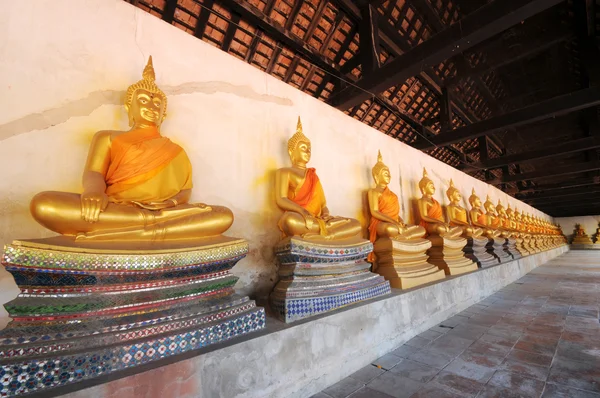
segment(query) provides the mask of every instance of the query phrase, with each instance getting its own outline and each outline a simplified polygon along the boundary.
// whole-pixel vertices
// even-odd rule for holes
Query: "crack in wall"
[[[0,125],[0,141],[25,133],[36,130],[43,130],[66,122],[73,117],[88,116],[102,105],[122,105],[126,91],[110,90],[100,90],[92,92],[83,98],[67,102],[58,107],[45,110],[37,113],[33,113],[13,121]],[[197,93],[208,94],[225,93],[252,100],[284,106],[293,106],[292,99],[266,94],[261,94],[248,86],[240,86],[225,82],[212,81],[210,82],[194,82],[173,86],[166,86],[163,90],[167,96],[172,96]]]

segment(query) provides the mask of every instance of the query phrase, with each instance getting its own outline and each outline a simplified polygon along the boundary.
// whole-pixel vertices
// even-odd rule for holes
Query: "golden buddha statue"
[[[360,223],[354,219],[331,216],[327,207],[324,192],[322,186],[314,168],[307,168],[306,164],[310,161],[311,153],[311,142],[303,133],[300,119],[299,117],[296,132],[288,142],[288,152],[293,166],[276,170],[276,203],[284,212],[278,223],[280,229],[287,236],[301,236],[306,239],[316,239],[337,240],[355,237],[361,233]]]
[[[471,196],[469,198],[469,202],[471,206],[471,209],[469,213],[471,221],[471,223],[475,226],[483,229],[483,234],[487,237],[492,239],[500,235],[500,231],[491,227],[491,226],[488,222],[488,218],[486,214],[485,215],[481,209],[481,199],[477,195],[474,188],[473,188]]]
[[[497,216],[499,227],[497,228],[501,231],[501,235],[507,238],[511,237],[512,233],[510,227],[510,221],[507,214],[506,210],[499,199],[495,209]]]
[[[160,127],[166,116],[167,97],[155,83],[155,76],[151,56],[142,74],[143,79],[127,88],[125,103],[131,127],[129,131],[100,130],[93,137],[83,174],[83,194],[50,191],[37,194],[31,201],[30,209],[35,220],[45,227],[62,235],[73,236],[77,239],[135,241],[186,240],[220,235],[233,224],[233,214],[228,208],[189,203],[192,186],[192,170],[190,160],[182,148],[160,134]]]
[[[439,235],[444,237],[453,238],[460,237],[464,230],[460,227],[452,227],[446,223],[444,219],[442,207],[438,201],[433,198],[433,194],[435,193],[435,187],[432,180],[428,177],[426,169],[423,169],[423,177],[419,183],[419,188],[423,196],[418,201],[418,208],[420,219],[420,225],[425,228],[428,234],[433,235]]]
[[[493,203],[490,199],[488,194],[483,205],[484,208],[488,226],[495,230],[499,230],[501,226],[500,223],[500,219],[496,213],[496,209]]]
[[[468,237],[477,238],[483,234],[483,229],[472,226],[469,222],[468,217],[467,210],[461,206],[462,196],[459,190],[455,187],[452,179],[451,178],[448,190],[445,192],[450,202],[450,204],[446,206],[446,212],[450,227],[462,227],[464,230],[464,237]]]
[[[391,178],[389,168],[383,163],[381,154],[379,151],[377,162],[372,169],[372,175],[376,183],[376,187],[368,190],[368,202],[371,218],[369,226],[370,239],[372,243],[379,237],[411,239],[421,238],[426,234],[426,230],[421,226],[407,226],[403,221],[399,214],[400,208],[398,197],[388,188]]]
[[[506,214],[508,219],[509,227],[509,229],[514,232],[518,232],[517,223],[515,215],[515,213],[511,207],[509,203],[506,210]]]

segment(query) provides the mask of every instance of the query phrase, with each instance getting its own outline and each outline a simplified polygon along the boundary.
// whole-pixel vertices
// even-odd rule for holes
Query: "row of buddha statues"
[[[160,134],[160,127],[166,116],[167,97],[156,84],[151,56],[140,80],[126,89],[125,104],[131,129],[127,131],[104,130],[95,134],[90,147],[82,179],[83,190],[81,194],[49,191],[37,194],[31,202],[31,212],[35,220],[48,229],[81,242],[100,241],[134,242],[139,241],[163,242],[191,240],[219,236],[231,226],[234,218],[231,210],[226,207],[189,202],[192,188],[192,167],[185,150]],[[435,185],[424,170],[418,185],[422,195],[416,207],[419,225],[406,225],[401,218],[398,198],[388,187],[391,180],[390,170],[379,155],[372,172],[376,186],[367,192],[370,218],[368,229],[371,242],[379,238],[420,239],[426,236],[439,236],[445,238],[509,237],[529,234],[562,235],[559,227],[541,219],[498,204],[494,205],[489,198],[482,204],[474,189],[469,199],[471,208],[468,212],[461,204],[462,196],[451,180],[446,192],[449,202],[445,211],[434,197]],[[299,118],[296,133],[289,139],[287,147],[292,166],[277,170],[275,182],[276,204],[283,212],[278,225],[284,236],[330,242],[360,237],[361,225],[357,219],[332,216],[328,208],[323,188],[314,168],[307,167],[311,154],[311,142],[303,133]]]
[[[228,271],[249,252],[245,240],[222,236],[234,222],[233,212],[227,207],[190,202],[192,186],[192,165],[184,149],[161,135],[160,128],[166,116],[167,96],[156,84],[151,56],[139,81],[129,86],[124,99],[131,129],[127,131],[103,130],[93,136],[82,177],[83,193],[47,191],[34,195],[30,205],[31,214],[39,224],[61,235],[56,238],[16,241],[6,247],[1,263],[12,273],[23,294],[6,305],[14,323],[2,333],[4,344],[21,344],[22,334],[38,330],[47,340],[31,339],[31,349],[22,350],[0,369],[27,369],[31,364],[30,353],[38,352],[82,364],[89,358],[120,356],[131,351],[118,333],[131,329],[146,330],[130,334],[132,347],[153,346],[136,344],[143,339],[151,339],[159,329],[152,325],[172,322],[172,316],[189,317],[197,327],[194,331],[172,328],[160,340],[187,338],[189,350],[215,342],[264,328],[265,312],[248,299],[234,294],[233,286],[238,279]],[[461,206],[462,196],[451,180],[446,193],[450,202],[445,210],[434,197],[435,185],[424,170],[418,185],[423,196],[415,202],[418,225],[406,225],[401,217],[399,198],[388,187],[392,176],[380,153],[372,172],[376,186],[367,192],[370,219],[368,240],[363,238],[359,220],[331,215],[316,169],[307,166],[311,158],[311,141],[304,135],[300,119],[287,147],[292,166],[275,171],[275,203],[283,212],[277,224],[283,237],[274,249],[279,265],[279,280],[270,297],[272,309],[287,323],[361,301],[391,293],[391,287],[406,288],[477,269],[477,262],[494,262],[512,250],[507,238],[539,236],[538,249],[549,249],[561,230],[548,222],[490,201],[489,197],[483,205],[473,189],[470,212]],[[60,385],[60,379],[42,380],[13,391],[1,389],[2,396],[12,396]],[[108,373],[133,365],[131,356],[112,361]],[[139,363],[174,354],[168,350],[160,355],[134,356]],[[207,313],[215,314],[216,329],[204,326]],[[84,369],[72,368],[71,380],[79,380]],[[79,292],[68,299],[61,298],[64,291]],[[95,339],[92,332],[102,328],[102,339]],[[14,381],[25,376],[11,372]],[[34,297],[26,293],[33,290],[40,292]],[[55,351],[53,343],[67,351]]]

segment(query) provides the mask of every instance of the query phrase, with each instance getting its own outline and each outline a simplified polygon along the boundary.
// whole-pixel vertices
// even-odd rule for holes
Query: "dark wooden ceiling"
[[[600,213],[597,201],[600,197],[600,124],[599,120],[600,90],[600,0],[192,0],[125,0],[171,24],[239,58],[376,129],[491,184],[553,216],[574,216]]]

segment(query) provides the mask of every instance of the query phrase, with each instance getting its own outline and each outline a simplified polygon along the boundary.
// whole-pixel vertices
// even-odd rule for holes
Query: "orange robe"
[[[487,217],[484,213],[480,213],[480,214],[477,219],[477,222],[481,225],[487,226]]]
[[[431,207],[429,209],[427,215],[428,217],[436,219],[443,220],[443,211],[441,206],[439,202],[432,198],[433,203]],[[426,227],[429,223],[421,219],[420,224],[421,226]]]
[[[322,212],[322,209],[326,202],[324,192],[315,168],[308,168],[306,172],[305,179],[302,185],[294,192],[290,190],[288,193],[288,198],[305,209],[314,217],[319,224],[321,235],[325,236],[327,233],[325,223],[320,217]]]
[[[392,192],[387,186],[378,200],[378,208],[380,212],[389,217],[398,221],[400,207],[399,202],[397,195]],[[371,217],[370,223],[368,228],[370,241],[374,243],[377,238],[377,226],[381,221],[374,217]]]
[[[162,137],[156,128],[133,130],[116,136],[111,143],[110,162],[105,178],[107,186],[106,193],[111,201],[119,203],[134,201],[146,202],[166,200],[174,196],[182,190],[192,188],[191,163],[182,148],[165,137]]]

